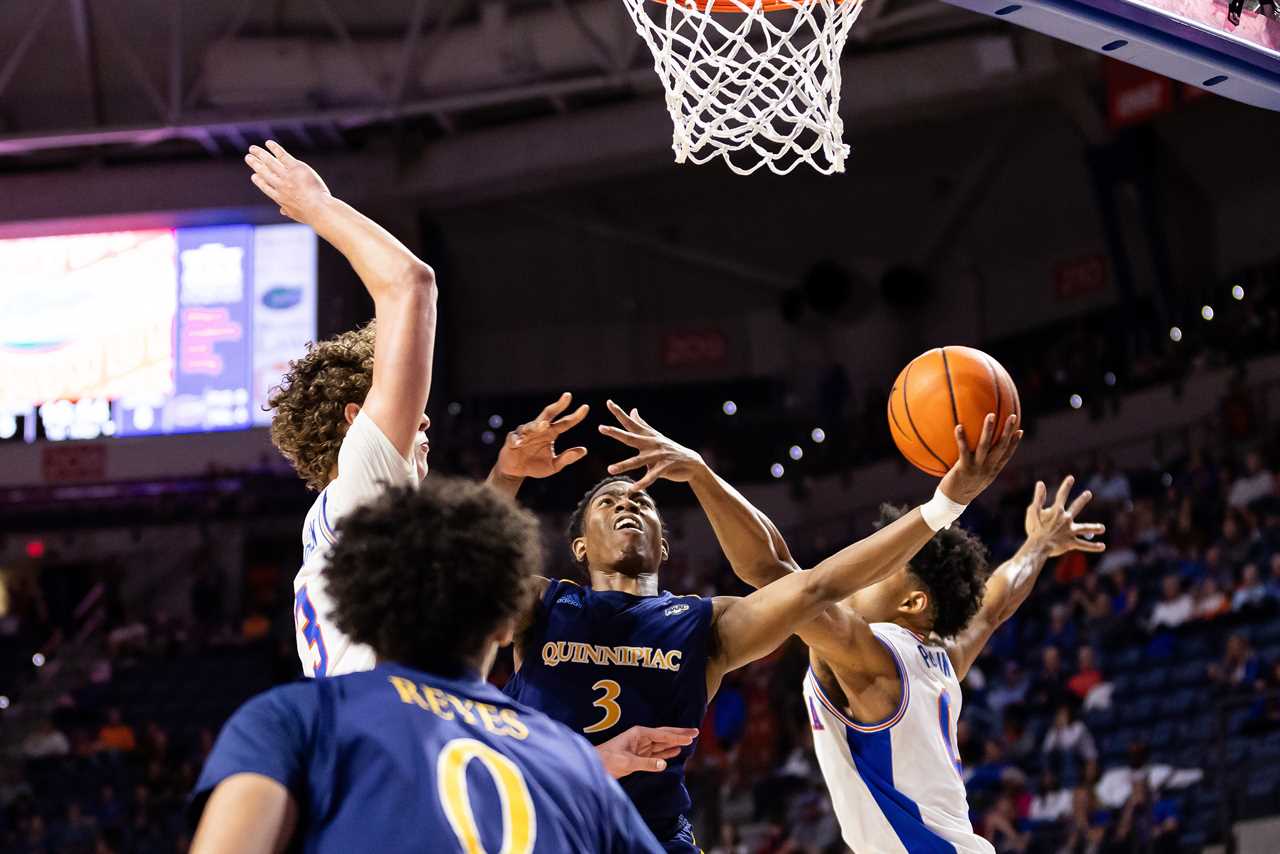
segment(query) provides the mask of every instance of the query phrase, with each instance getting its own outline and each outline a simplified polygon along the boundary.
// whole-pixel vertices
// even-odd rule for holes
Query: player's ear
[[[581,563],[585,562],[586,554],[586,548],[585,537],[577,537],[571,543],[571,551],[576,562]]]
[[[361,409],[360,405],[355,403],[347,403],[344,408],[344,417],[347,425],[351,425],[359,413]]]
[[[665,538],[661,538],[660,543],[661,561],[666,562],[669,557],[669,549],[668,544]]]
[[[899,607],[899,610],[909,614],[922,614],[928,609],[929,605],[928,595],[924,591],[918,590],[911,590],[905,597]]]

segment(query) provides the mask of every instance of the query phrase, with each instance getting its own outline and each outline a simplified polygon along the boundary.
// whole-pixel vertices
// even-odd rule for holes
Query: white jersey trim
[[[810,665],[809,676],[815,689],[815,693],[821,703],[846,726],[858,732],[871,733],[889,729],[901,720],[907,711],[910,699],[910,682],[905,667],[893,645],[876,635],[876,639],[885,646],[892,656],[901,687],[901,695],[898,707],[888,717],[874,724],[859,723],[850,719],[839,706],[828,697],[817,674]]]

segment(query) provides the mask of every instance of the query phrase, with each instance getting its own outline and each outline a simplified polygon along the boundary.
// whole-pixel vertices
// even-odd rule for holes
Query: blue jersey
[[[568,581],[552,581],[540,602],[535,619],[523,642],[521,667],[504,689],[510,696],[553,717],[598,745],[635,725],[700,727],[706,708],[706,671],[712,627],[712,600],[697,596],[676,596],[666,591],[656,596],[637,596],[622,592],[590,590]],[[696,745],[689,745],[660,773],[634,773],[619,781],[648,824],[661,839],[674,832],[692,803],[684,783],[684,765]]]
[[[253,699],[235,713],[222,730],[197,784],[192,807],[199,809],[217,784],[231,775],[248,772],[266,776],[286,786],[299,805],[298,850],[306,852],[499,852],[562,854],[566,852],[661,852],[661,848],[587,742],[540,713],[515,703],[492,686],[477,679],[448,680],[390,663],[369,671],[278,687]]]

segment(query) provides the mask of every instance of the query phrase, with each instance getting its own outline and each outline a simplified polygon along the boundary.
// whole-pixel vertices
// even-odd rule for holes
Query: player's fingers
[[[572,396],[570,392],[563,392],[558,399],[545,407],[540,413],[537,420],[542,420],[551,421],[565,411],[572,401]]]
[[[974,451],[975,462],[979,465],[983,464],[991,453],[992,445],[995,438],[995,417],[993,413],[988,413],[984,418],[981,432],[977,446]]]
[[[643,428],[612,400],[606,402],[610,411],[620,423],[630,431],[638,433],[643,432]]]
[[[657,454],[653,452],[645,452],[614,464],[609,465],[607,470],[611,475],[615,475],[623,473],[647,466],[656,458]]]
[[[586,447],[574,447],[554,456],[552,460],[554,471],[557,472],[574,463],[579,461],[588,454]]]
[[[263,193],[274,202],[280,205],[283,210],[284,203],[278,192],[274,187],[259,174],[255,172],[250,178],[251,182]]]
[[[280,162],[271,152],[253,144],[249,150],[249,154],[255,158],[262,166],[265,170],[278,177],[284,177],[284,168]]]
[[[1035,486],[1033,498],[1032,507],[1038,510],[1043,509],[1047,493],[1047,487],[1044,481],[1038,480]]]
[[[560,435],[578,424],[585,418],[589,411],[589,406],[584,404],[572,413],[553,422],[551,426],[555,435]]]
[[[672,759],[679,755],[682,751],[684,747],[674,746],[672,747],[656,748],[652,754],[654,757],[664,759]]]
[[[1064,508],[1068,497],[1075,483],[1075,478],[1071,475],[1067,475],[1058,488],[1053,507],[1060,510]]]
[[[664,464],[651,465],[648,471],[643,478],[630,487],[630,492],[637,492],[642,491],[650,487],[659,479],[669,466]]]
[[[1072,533],[1078,536],[1099,536],[1105,534],[1106,526],[1100,523],[1082,523],[1072,525]]]
[[[1105,543],[1077,538],[1073,542],[1073,547],[1080,551],[1096,553],[1100,553],[1105,551],[1106,547]]]
[[[967,465],[973,463],[973,454],[969,446],[966,433],[964,429],[963,425],[956,425],[954,432],[958,453],[958,461]]]
[[[646,437],[641,436],[609,425],[600,425],[598,429],[603,434],[632,447],[638,448],[645,447],[652,442],[646,442]]]
[[[1003,468],[1009,461],[1012,458],[1024,437],[1024,432],[1020,429],[1013,432],[1008,443],[1000,457],[999,462],[1000,467]]]
[[[1089,503],[1093,496],[1091,490],[1086,490],[1073,501],[1067,511],[1068,515],[1073,518],[1077,518],[1079,514]]]
[[[631,418],[637,422],[641,426],[652,431],[657,432],[639,413],[638,409],[632,408],[629,414]]]
[[[286,165],[295,165],[298,161],[281,145],[273,140],[267,140],[265,144],[272,154],[282,163]]]
[[[699,733],[699,728],[688,728],[664,726],[655,728],[643,727],[644,735],[656,741],[664,741],[672,744],[689,745]]]

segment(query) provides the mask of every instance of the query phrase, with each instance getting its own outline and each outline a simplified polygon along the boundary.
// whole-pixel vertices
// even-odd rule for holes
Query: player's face
[[[579,559],[584,559],[592,569],[616,572],[631,576],[657,572],[666,555],[667,545],[662,536],[662,524],[654,502],[646,492],[631,492],[627,482],[614,482],[606,485],[594,494],[584,516],[583,535],[579,541],[582,554]]]
[[[857,591],[846,601],[868,622],[895,622],[900,617],[913,613],[920,608],[919,598],[920,592],[911,582],[912,577],[905,565],[875,584]]]

